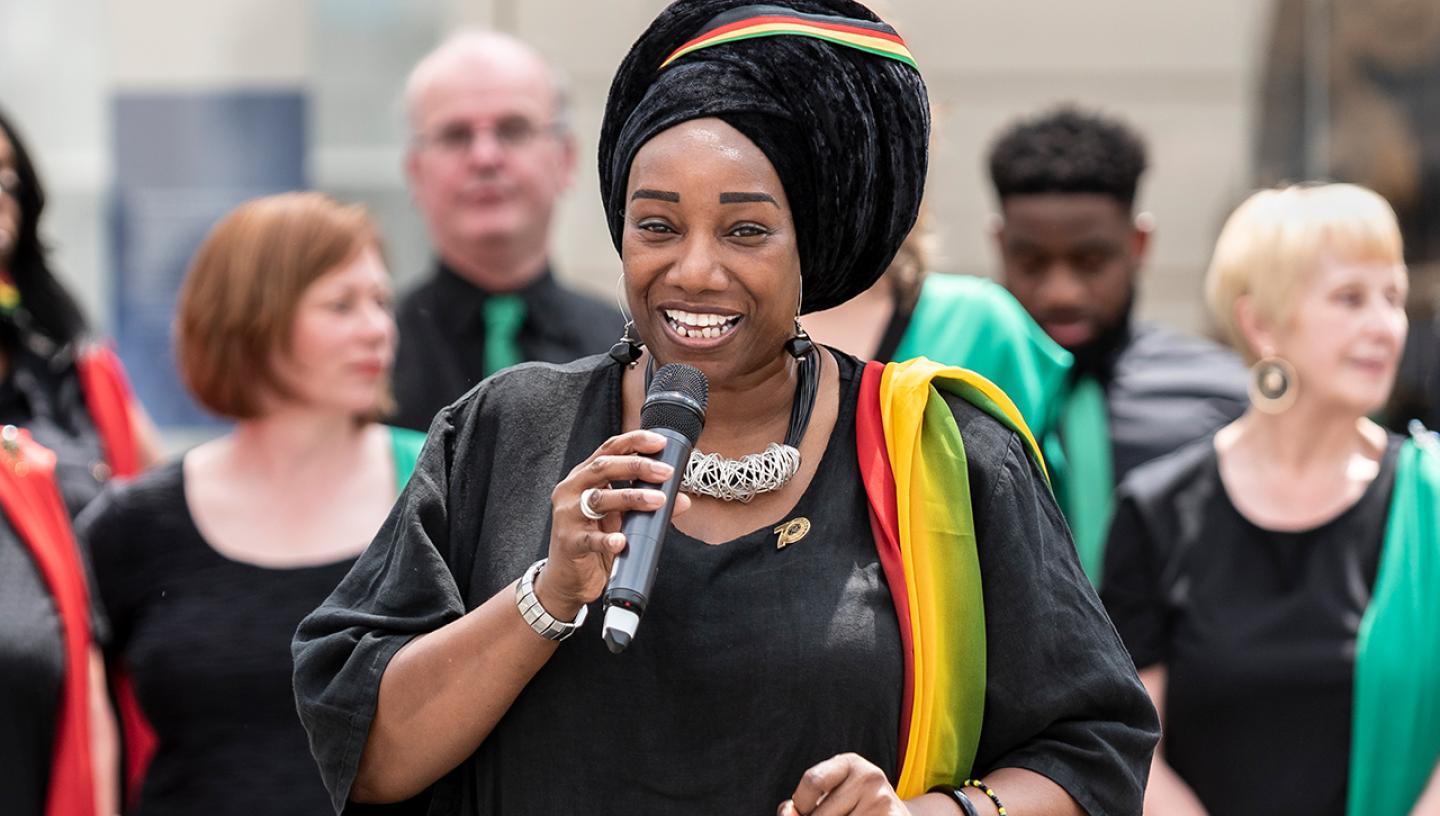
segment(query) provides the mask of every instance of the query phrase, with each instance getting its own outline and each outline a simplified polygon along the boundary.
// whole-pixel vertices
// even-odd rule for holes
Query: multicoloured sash
[[[1440,760],[1440,447],[1428,433],[1406,442],[1401,451],[1375,588],[1359,629],[1352,708],[1352,733],[1347,813],[1410,813]]]
[[[983,721],[986,675],[986,651],[984,606],[964,444],[951,411],[937,387],[966,400],[1021,435],[1044,470],[1039,448],[1012,401],[990,382],[976,373],[921,358],[887,365],[871,362],[864,370],[857,416],[857,444],[860,468],[869,503],[872,529],[899,619],[906,682],[902,693],[900,775],[895,787],[903,799],[919,795],[935,784],[959,782],[971,771]]]

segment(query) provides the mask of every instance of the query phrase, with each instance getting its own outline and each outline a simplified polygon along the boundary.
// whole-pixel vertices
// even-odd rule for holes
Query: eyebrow
[[[631,200],[646,199],[650,199],[674,203],[679,203],[680,199],[680,195],[676,192],[663,191],[643,188],[635,191],[632,195]]]
[[[778,208],[778,204],[772,196],[766,193],[754,192],[722,192],[719,196],[719,203],[723,204],[746,203],[770,203]]]

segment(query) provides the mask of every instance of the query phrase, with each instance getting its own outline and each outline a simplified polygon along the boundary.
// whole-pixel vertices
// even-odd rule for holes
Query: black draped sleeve
[[[393,655],[412,638],[439,629],[477,607],[516,578],[548,549],[551,491],[572,465],[588,455],[619,426],[619,369],[608,357],[592,356],[565,365],[521,364],[488,378],[434,418],[411,479],[374,540],[330,597],[299,625],[292,648],[297,707],[336,812],[425,813],[425,801],[412,801],[408,807],[355,805],[347,803],[377,706],[380,681]],[[444,810],[457,798],[460,774],[454,771],[422,795],[430,810]],[[492,469],[504,469],[504,478],[492,478]]]
[[[965,445],[984,594],[987,641],[987,681],[984,720],[974,768],[979,775],[996,768],[1020,766],[1059,783],[1089,814],[1140,814],[1152,752],[1160,734],[1157,716],[1120,639],[1080,567],[1067,526],[1024,440],[968,403],[947,397]]]
[[[413,637],[433,631],[462,616],[466,609],[446,557],[450,540],[447,499],[453,441],[452,408],[437,414],[412,476],[374,541],[329,598],[299,625],[292,647],[297,708],[336,813],[344,811],[376,710],[380,679],[394,654]]]
[[[512,581],[548,547],[549,492],[564,473],[620,427],[619,369],[590,359],[565,366],[521,366],[501,373],[437,416],[411,482],[374,542],[330,598],[301,624],[294,643],[296,701],[334,805],[348,814],[372,811],[347,802],[376,706],[381,676],[393,654],[409,639],[451,622]],[[1080,569],[1064,522],[1020,438],[966,402],[950,403],[965,442],[984,586],[988,640],[987,699],[976,770],[1024,766],[1060,783],[1090,814],[1138,813],[1151,751],[1158,735],[1154,711],[1123,648]],[[386,805],[375,812],[468,812],[467,788],[506,770],[492,756],[483,767],[465,763],[430,789],[414,811]],[[651,643],[659,642],[660,629],[651,629]]]

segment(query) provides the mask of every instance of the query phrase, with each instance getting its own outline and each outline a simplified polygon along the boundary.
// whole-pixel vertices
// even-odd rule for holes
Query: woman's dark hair
[[[8,271],[20,293],[21,310],[8,318],[0,318],[0,338],[12,343],[28,331],[37,332],[62,347],[84,335],[86,323],[78,304],[52,273],[48,265],[47,248],[40,240],[38,226],[44,206],[44,193],[29,154],[8,117],[0,109],[0,129],[10,144],[20,187],[15,197],[19,205],[18,230],[8,264]]]

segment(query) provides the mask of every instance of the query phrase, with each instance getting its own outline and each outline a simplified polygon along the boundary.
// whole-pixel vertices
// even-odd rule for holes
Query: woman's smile
[[[720,341],[729,338],[742,319],[743,315],[701,311],[692,311],[670,308],[660,309],[664,319],[664,323],[673,337],[687,345],[695,345],[709,347],[719,343],[704,341]]]

